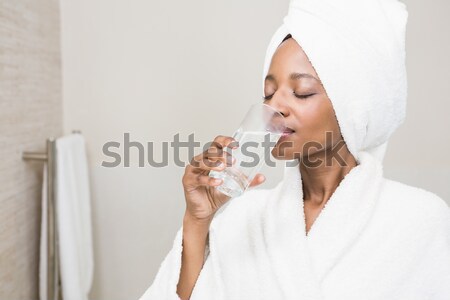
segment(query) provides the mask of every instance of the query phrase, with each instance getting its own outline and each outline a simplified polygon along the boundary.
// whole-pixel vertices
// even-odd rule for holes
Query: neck
[[[338,149],[337,153],[341,159],[337,160],[333,158],[330,159],[333,155],[331,150],[325,150],[308,157],[309,162],[314,162],[319,160],[323,161],[317,166],[309,166],[303,162],[299,164],[300,172],[302,177],[304,201],[308,201],[315,206],[324,206],[328,200],[336,189],[339,184],[345,176],[351,169],[357,165],[356,159],[354,157],[349,151],[346,145]],[[326,157],[328,157],[328,161],[327,163]]]

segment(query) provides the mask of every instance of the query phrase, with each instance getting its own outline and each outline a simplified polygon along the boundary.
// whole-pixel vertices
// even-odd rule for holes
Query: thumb
[[[259,185],[263,183],[266,179],[264,175],[259,173],[258,173],[253,179],[249,186],[250,187],[254,187]]]

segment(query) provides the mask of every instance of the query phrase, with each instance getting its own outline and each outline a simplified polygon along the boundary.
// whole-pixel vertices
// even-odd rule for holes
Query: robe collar
[[[357,161],[359,163],[347,173],[318,216],[307,235],[304,208],[302,182],[301,174],[298,165],[285,167],[283,180],[275,187],[264,211],[264,226],[267,249],[275,272],[286,294],[284,299],[311,299],[322,299],[321,284],[327,274],[351,248],[363,231],[374,211],[375,203],[379,196],[383,175],[381,163],[369,153],[361,151]]]

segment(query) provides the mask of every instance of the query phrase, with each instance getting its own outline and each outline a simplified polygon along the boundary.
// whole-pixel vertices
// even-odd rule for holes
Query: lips
[[[282,137],[286,137],[290,135],[295,132],[294,130],[288,127],[287,126],[281,136]]]

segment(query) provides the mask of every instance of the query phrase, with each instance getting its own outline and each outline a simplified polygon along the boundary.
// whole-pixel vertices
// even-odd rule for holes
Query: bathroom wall
[[[260,100],[262,70],[265,50],[271,36],[287,9],[288,1],[233,0],[192,2],[188,1],[61,0],[63,72],[64,126],[66,133],[73,128],[80,129],[86,137],[91,176],[95,271],[91,300],[124,300],[137,299],[150,284],[163,257],[171,245],[174,234],[181,221],[185,203],[181,183],[183,168],[175,166],[172,159],[168,167],[138,167],[136,148],[131,149],[131,166],[126,168],[123,164],[114,168],[101,167],[102,161],[112,161],[102,153],[102,146],[109,141],[119,141],[122,146],[118,153],[123,151],[124,133],[130,133],[130,139],[141,143],[154,142],[156,160],[160,160],[160,150],[162,141],[172,141],[175,134],[179,132],[181,141],[186,141],[191,132],[202,145],[219,134],[231,134],[245,112],[243,108]],[[268,182],[277,180],[279,174],[271,169]]]
[[[121,144],[118,153],[123,153],[124,133],[130,133],[131,141],[153,142],[159,150],[163,141],[171,141],[178,132],[182,141],[186,141],[189,133],[195,133],[196,140],[203,144],[219,134],[231,134],[242,117],[242,113],[250,104],[260,100],[262,67],[265,51],[270,38],[286,13],[289,1],[231,0],[227,1],[99,0],[61,0],[63,70],[64,128],[67,133],[74,128],[81,129],[87,139],[91,176],[95,257],[95,275],[91,296],[92,300],[122,300],[137,299],[151,283],[160,264],[170,248],[176,231],[180,226],[185,205],[181,182],[183,169],[172,164],[163,168],[139,167],[136,161],[137,149],[131,149],[131,167],[126,167],[122,164],[114,168],[101,167],[102,161],[111,161],[103,154],[102,147],[106,142],[115,141]],[[443,133],[444,128],[450,128],[448,113],[450,106],[444,99],[450,92],[449,78],[450,36],[445,34],[445,28],[449,28],[449,1],[435,0],[432,5],[422,0],[408,0],[410,15],[407,40],[407,63],[409,79],[409,102],[406,122],[395,134],[386,154],[385,169],[387,177],[430,190],[450,202],[450,189],[448,183],[450,176],[450,140]],[[280,178],[280,169],[264,170],[268,180],[262,187],[272,187]]]
[[[42,163],[23,162],[21,157],[22,151],[44,151],[46,138],[50,136],[59,136],[62,132],[61,67],[60,60],[59,4],[57,0],[0,0],[0,7],[0,219],[0,299],[11,300],[38,300],[38,278],[39,232],[41,200]]]
[[[417,0],[404,0],[409,12],[406,41],[406,63],[408,74],[408,99],[405,123],[395,132],[390,140],[384,163],[386,176],[393,179],[434,192],[445,200],[450,205],[450,150],[450,119],[448,115],[450,108],[450,103],[447,99],[450,92],[448,81],[450,77],[450,36],[447,32],[450,27],[450,20],[447,15],[450,10],[450,2],[446,0],[435,0],[431,6],[428,2]]]

